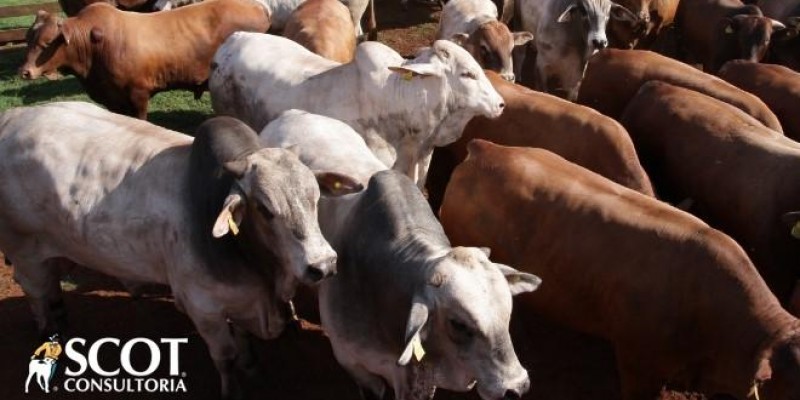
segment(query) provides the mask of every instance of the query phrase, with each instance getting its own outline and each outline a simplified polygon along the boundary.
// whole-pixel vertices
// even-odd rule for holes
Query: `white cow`
[[[475,248],[451,247],[422,193],[407,177],[382,165],[348,125],[327,117],[291,110],[280,115],[261,132],[260,139],[263,145],[284,147],[297,154],[302,162],[314,170],[334,170],[353,177],[368,188],[361,192],[320,201],[320,225],[325,236],[341,254],[338,274],[320,286],[320,310],[324,329],[330,338],[336,358],[356,380],[364,394],[384,398],[388,387],[398,400],[429,399],[437,387],[455,391],[468,391],[475,385],[483,400],[518,399],[529,389],[529,376],[518,361],[508,332],[512,295],[534,290],[540,281],[537,277],[488,261],[488,251]]]
[[[498,13],[497,6],[490,0],[451,0],[443,7],[438,30],[436,35],[437,39],[445,39],[452,40],[462,45],[478,62],[485,69],[496,71],[506,80],[513,81],[515,77],[513,68],[512,53],[514,47],[524,45],[533,39],[533,34],[524,31],[512,33],[504,23],[498,21]]]
[[[25,393],[29,393],[29,386],[31,379],[35,378],[35,381],[45,393],[49,393],[49,383],[51,376],[52,366],[56,361],[50,358],[46,358],[42,359],[31,359],[29,363],[29,372],[25,384]]]
[[[589,57],[597,51],[607,47],[606,25],[610,17],[625,21],[638,21],[638,17],[626,8],[608,0],[516,0],[516,13],[519,17],[522,29],[533,33],[536,50],[536,75],[537,89],[551,93],[573,101],[577,98],[578,91]],[[522,67],[522,59],[515,59],[515,64],[518,72]]]
[[[494,89],[475,60],[462,48],[449,41],[436,41],[432,47],[421,50],[415,59],[406,62],[397,52],[378,42],[366,42],[358,46],[354,60],[346,64],[340,64],[316,55],[293,41],[272,35],[237,32],[230,36],[219,49],[214,57],[209,84],[214,109],[217,114],[235,116],[258,131],[284,111],[295,108],[332,117],[344,121],[362,135],[368,146],[384,164],[407,175],[423,187],[433,147],[450,144],[459,138],[467,122],[475,115],[498,117],[504,106],[503,100]]]
[[[222,378],[222,395],[236,395],[239,387],[232,377],[233,368],[246,353],[231,332],[228,322],[266,340],[280,335],[285,325],[284,308],[300,282],[312,284],[336,272],[336,254],[323,237],[318,227],[316,207],[321,188],[328,193],[359,189],[350,177],[321,173],[316,176],[291,153],[280,149],[262,149],[254,132],[240,121],[227,117],[214,118],[201,125],[194,140],[188,136],[106,111],[92,104],[68,102],[7,110],[0,117],[0,249],[14,261],[15,277],[27,295],[41,331],[59,331],[63,304],[56,263],[64,259],[122,279],[170,285],[177,307],[186,312],[205,341]]]

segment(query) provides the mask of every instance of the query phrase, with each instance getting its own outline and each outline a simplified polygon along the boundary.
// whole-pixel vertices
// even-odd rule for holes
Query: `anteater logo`
[[[28,393],[31,380],[34,378],[36,382],[45,393],[50,393],[49,386],[50,382],[56,370],[58,357],[62,352],[59,336],[56,334],[48,338],[50,340],[44,343],[36,349],[30,359],[28,370],[28,376],[25,383],[25,393]],[[41,353],[42,357],[38,358]]]

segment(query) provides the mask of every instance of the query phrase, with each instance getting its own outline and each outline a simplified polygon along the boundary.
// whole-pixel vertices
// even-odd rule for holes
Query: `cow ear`
[[[542,282],[540,278],[532,274],[521,272],[513,268],[506,265],[495,263],[502,274],[506,277],[512,296],[523,293],[535,291]]]
[[[244,175],[247,170],[249,163],[246,159],[242,158],[231,161],[226,162],[222,165],[224,170],[231,174],[237,179],[239,179],[244,176]]]
[[[531,41],[534,37],[532,33],[525,31],[521,31],[519,32],[514,32],[513,35],[514,42],[514,46],[520,46],[525,44]]]
[[[224,236],[230,232],[237,236],[239,231],[239,227],[243,219],[246,203],[242,195],[234,192],[228,195],[225,200],[222,208],[216,220],[212,229],[212,237],[219,238]]]
[[[439,72],[432,64],[406,64],[402,66],[390,66],[389,70],[401,75],[402,78],[406,80],[410,80],[415,77],[441,76]]]
[[[363,190],[363,185],[355,180],[355,179],[345,175],[329,172],[314,173],[323,195],[331,197],[336,197],[359,192]]]
[[[796,239],[800,239],[800,211],[793,212],[788,212],[782,215],[781,219],[787,226],[790,230],[790,234]]]
[[[399,366],[407,366],[414,354],[420,361],[424,353],[421,341],[421,332],[428,319],[429,313],[428,307],[421,296],[415,295],[412,301],[412,304],[407,323],[405,337],[405,346],[403,351],[397,362]]]
[[[557,18],[557,22],[559,23],[563,23],[570,22],[572,19],[572,14],[573,10],[577,9],[578,5],[573,3],[565,9],[565,11]]]
[[[42,21],[47,18],[50,14],[45,10],[38,10],[36,14],[36,17],[34,23]]]
[[[639,17],[627,8],[623,6],[616,3],[612,3],[610,13],[610,17],[615,20],[628,22],[631,23],[635,23],[639,21]]]
[[[469,40],[469,35],[466,33],[460,32],[462,33],[456,33],[451,36],[450,40],[460,46],[465,47]]]

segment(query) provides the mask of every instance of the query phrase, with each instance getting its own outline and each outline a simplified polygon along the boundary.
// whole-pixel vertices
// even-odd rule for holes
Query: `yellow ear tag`
[[[236,223],[231,214],[228,218],[228,225],[230,230],[233,234],[234,236],[238,235],[239,231],[239,229]]]
[[[418,362],[421,361],[425,354],[425,351],[421,343],[421,339],[417,336],[413,341],[412,343],[413,349],[413,353],[415,357]]]
[[[406,73],[402,75],[402,78],[407,81],[411,81],[413,77],[413,72],[411,71],[407,71]]]
[[[800,222],[796,222],[798,223],[795,223],[791,230],[791,235],[795,238],[800,239]]]

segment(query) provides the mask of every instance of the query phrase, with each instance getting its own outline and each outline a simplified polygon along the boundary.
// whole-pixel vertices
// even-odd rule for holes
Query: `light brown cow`
[[[691,212],[734,238],[745,248],[768,285],[784,304],[788,304],[796,281],[800,278],[800,242],[794,237],[800,228],[793,228],[800,208],[800,144],[756,124],[741,123],[734,109],[708,96],[661,82],[650,82],[643,86],[639,93],[630,103],[621,121],[629,131],[658,192],[667,201],[691,200]]]
[[[749,114],[771,129],[783,132],[778,119],[760,99],[718,78],[700,71],[676,60],[648,51],[607,49],[596,54],[590,61],[580,89],[578,103],[586,105],[618,120],[630,100],[644,83],[651,80],[663,81],[700,92],[716,98],[732,105]]]
[[[742,60],[735,60],[726,63],[719,72],[720,77],[730,83],[757,96],[769,106],[779,119],[786,135],[796,141],[800,140],[800,113],[798,113],[798,105],[800,105],[800,74],[784,66],[769,64],[754,63]]]
[[[679,0],[617,0],[617,3],[623,6],[639,17],[637,20],[615,19],[610,19],[607,29],[609,38],[609,46],[616,48],[649,48],[665,28],[672,26],[676,14]]]
[[[293,40],[315,53],[331,60],[343,63],[348,63],[353,59],[356,46],[355,27],[347,7],[337,0],[306,0],[290,15],[283,32],[283,36]]]
[[[796,400],[800,394],[800,321],[781,308],[741,248],[732,239],[685,212],[617,184],[542,149],[504,147],[477,140],[469,144],[469,157],[457,168],[447,191],[441,213],[443,227],[454,244],[487,246],[492,249],[492,259],[535,273],[544,280],[536,295],[516,298],[515,313],[536,313],[586,333],[604,337],[614,345],[625,400],[654,399],[663,385],[712,394],[725,394],[744,400],[755,385],[764,400]]]
[[[785,25],[777,21],[765,17],[757,6],[744,4],[739,0],[693,0],[680,2],[676,16],[676,25],[681,46],[687,53],[684,58],[689,61],[702,63],[706,72],[715,73],[727,61],[734,59],[745,59],[755,62],[761,61],[765,55],[773,32],[785,29]]]
[[[487,70],[486,74],[493,86],[504,99],[506,106],[500,117],[494,119],[475,117],[470,121],[459,140],[448,146],[435,149],[427,181],[428,198],[434,210],[438,210],[452,171],[467,155],[466,146],[472,139],[479,138],[505,145],[544,148],[616,182],[650,196],[654,194],[649,179],[640,164],[631,140],[624,128],[617,122],[589,108],[572,103],[554,96],[532,90],[506,81],[496,73]]]
[[[59,69],[65,69],[76,76],[92,99],[102,104],[112,111],[146,119],[149,99],[154,93],[165,90],[182,88],[192,90],[198,98],[206,88],[211,60],[216,50],[228,35],[236,31],[265,32],[269,26],[269,16],[261,5],[251,0],[209,0],[205,2],[169,11],[147,14],[120,11],[105,3],[92,4],[75,16],[63,20],[57,16],[40,11],[28,34],[28,49],[25,63],[20,69],[20,75],[25,79],[35,79],[43,75],[52,75]]]

